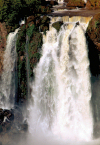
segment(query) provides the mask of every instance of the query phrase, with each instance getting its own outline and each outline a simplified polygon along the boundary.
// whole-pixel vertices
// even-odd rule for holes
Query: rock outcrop
[[[52,25],[57,31],[58,33],[60,29],[62,24],[63,24],[63,21],[59,21],[52,24]]]
[[[17,144],[18,142],[20,139],[20,137],[22,137],[22,135],[25,135],[25,131],[26,132],[28,128],[27,121],[25,120],[24,119],[21,109],[18,107],[15,108],[10,110],[6,109],[4,109],[0,108],[0,145],[9,145],[14,144],[16,138]]]
[[[7,32],[6,28],[5,23],[0,23],[0,76],[1,76],[3,69],[3,61],[4,51],[6,47],[6,42],[7,38],[6,40],[7,36]]]

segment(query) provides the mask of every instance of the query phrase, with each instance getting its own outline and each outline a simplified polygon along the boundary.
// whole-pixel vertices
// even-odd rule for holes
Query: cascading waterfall
[[[29,112],[30,116],[28,121],[29,123],[29,130],[31,133],[38,132],[42,131],[46,136],[50,133],[57,137],[61,138],[64,140],[89,140],[92,138],[93,126],[93,122],[92,118],[90,102],[91,98],[91,90],[90,79],[89,64],[87,48],[85,36],[84,31],[81,26],[74,23],[66,23],[60,28],[59,34],[52,26],[50,31],[47,32],[46,37],[44,37],[44,43],[42,47],[42,56],[37,66],[34,70],[35,75],[35,79],[32,85],[32,100],[31,104],[29,108]]]
[[[16,62],[16,35],[19,29],[16,29],[15,32],[10,33],[8,36],[7,40],[7,44],[4,56],[4,70],[2,75],[0,85],[1,83],[0,88],[0,107],[3,108],[10,109],[14,106],[15,96],[15,76],[16,70],[15,72]]]

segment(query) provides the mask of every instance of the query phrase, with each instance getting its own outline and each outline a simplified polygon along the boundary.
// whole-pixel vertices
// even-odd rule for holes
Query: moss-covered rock
[[[59,21],[52,24],[52,25],[57,31],[58,33],[61,27],[62,24],[63,26],[63,22],[61,21]]]
[[[93,9],[94,10],[95,9],[99,9],[100,7],[100,0],[87,0],[86,7],[86,8],[90,10]]]
[[[42,45],[42,35],[39,31],[39,26],[37,27],[36,21],[39,16],[36,17],[32,16],[30,17],[29,17],[26,24],[21,27],[19,33],[18,32],[17,47],[17,52],[18,56],[17,61],[18,80],[18,96],[17,102],[23,103],[24,102],[27,100],[27,75],[29,75],[29,80],[32,77],[34,77],[33,70],[34,66],[35,67],[41,56],[41,53],[40,53]],[[46,17],[46,21],[48,20]],[[28,73],[30,74],[27,74]]]
[[[18,96],[19,96],[16,101],[17,102],[19,102],[19,100],[23,100],[24,99],[25,101],[26,97],[27,85],[26,79],[27,81],[26,70],[26,60],[25,51],[26,37],[26,26],[24,25],[20,28],[20,32],[19,30],[16,46],[17,50],[17,69],[18,83]]]
[[[28,53],[29,53],[29,57],[30,69],[30,77],[33,77],[34,76],[33,71],[33,69],[36,65],[38,61],[39,63],[39,60],[41,56],[40,49],[41,51],[42,43],[42,34],[38,32],[34,32],[33,35],[34,36],[30,39]]]

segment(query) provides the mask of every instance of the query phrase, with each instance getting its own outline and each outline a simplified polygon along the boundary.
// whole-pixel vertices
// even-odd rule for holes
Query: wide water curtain
[[[84,32],[81,26],[74,23],[66,23],[62,25],[62,27],[58,33],[55,28],[51,27],[51,29],[47,32],[46,37],[44,35],[44,42],[42,48],[42,56],[39,62],[34,70],[35,75],[35,79],[32,85],[32,97],[33,103],[31,103],[30,108],[29,128],[30,132],[37,132],[41,130],[46,135],[49,133],[60,138],[64,140],[72,139],[79,140],[88,140],[92,138],[93,124],[91,110],[90,106],[91,94],[90,76],[88,55],[86,41]]]

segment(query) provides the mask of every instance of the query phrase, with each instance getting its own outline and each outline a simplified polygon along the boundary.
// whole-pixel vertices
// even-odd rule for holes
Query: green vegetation
[[[97,14],[93,17],[89,23],[89,24],[86,31],[91,40],[95,43],[93,44],[100,43],[100,32],[99,34],[100,30],[100,13]],[[99,47],[99,49],[100,49],[100,48]]]
[[[89,9],[94,9],[92,10],[96,9],[99,9],[100,7],[100,0],[88,0],[86,4],[86,8]]]
[[[17,47],[18,60],[17,63],[18,79],[18,93],[20,97],[20,99],[24,99],[24,101],[27,97],[27,63],[26,65],[27,57],[27,53],[28,55],[28,59],[29,65],[28,63],[29,78],[34,78],[33,69],[35,67],[41,56],[40,51],[41,51],[42,41],[42,34],[40,33],[39,32],[34,24],[30,24],[26,25],[23,25],[20,30],[18,34],[18,37],[16,45]],[[26,43],[26,37],[28,37],[28,43]],[[28,51],[28,53],[25,48],[27,47]]]
[[[19,22],[20,20],[25,18],[25,20],[28,16],[33,15],[35,16],[41,14],[39,15],[44,14],[51,12],[50,10],[50,6],[42,6],[44,0],[0,0],[0,22],[4,22],[6,23],[6,27],[8,31],[9,32],[7,33],[12,32],[17,28],[19,27]]]
[[[28,36],[30,40],[33,35],[33,32],[37,31],[36,30],[36,28],[34,24],[31,26],[30,27],[30,23],[28,26],[29,26],[27,30],[26,29],[26,33]]]
[[[25,25],[22,27],[21,28],[19,32],[17,41],[16,45],[17,49],[17,56],[18,54],[17,58],[18,56],[17,67],[18,81],[18,92],[20,99],[21,97],[22,95],[22,98],[26,97],[26,91],[27,85],[26,87],[27,84],[26,79],[27,81],[26,69],[26,65],[25,50],[26,39],[25,35],[26,37],[26,32]]]
[[[95,21],[95,28],[99,28],[100,26],[100,21],[96,20],[98,21]]]
[[[35,9],[39,8],[37,7],[41,5],[41,1],[39,0],[0,0],[0,21],[4,21],[9,23],[12,24],[12,22],[19,22],[20,18],[26,17],[30,15],[34,10]]]
[[[33,71],[33,69],[36,65],[38,61],[39,63],[40,56],[41,58],[41,52],[40,54],[42,43],[42,34],[38,32],[34,32],[32,39],[30,40],[28,52],[29,53],[30,67],[30,77],[33,77],[34,76]]]

